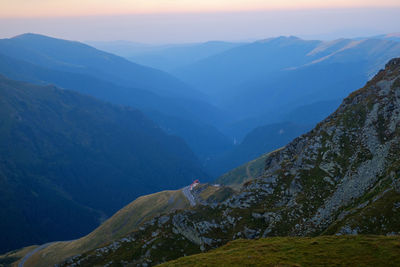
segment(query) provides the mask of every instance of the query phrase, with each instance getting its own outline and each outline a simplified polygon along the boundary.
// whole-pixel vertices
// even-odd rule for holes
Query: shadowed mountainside
[[[53,86],[40,86],[14,81],[0,75],[0,93],[1,97],[0,114],[0,178],[1,228],[0,242],[2,251],[8,250],[26,245],[54,240],[70,239],[78,237],[96,227],[101,220],[110,215],[135,198],[144,194],[179,187],[187,184],[197,177],[207,177],[194,154],[180,138],[168,135],[140,112],[131,108],[119,107],[71,91],[59,89]]]
[[[222,132],[241,141],[246,134],[256,127],[273,123],[285,122],[279,115],[289,113],[301,106],[308,105],[319,102],[342,99],[350,93],[355,88],[359,88],[382,68],[389,59],[400,56],[400,43],[392,40],[367,38],[359,40],[347,39],[340,39],[327,42],[303,40],[295,37],[279,37],[259,41],[236,47],[182,68],[174,72],[176,76],[190,84],[199,90],[210,95],[212,101],[235,116],[234,120],[220,128]],[[321,114],[319,109],[315,108],[312,113]],[[308,120],[306,124],[314,123]]]
[[[169,72],[181,67],[192,64],[200,60],[222,52],[243,44],[219,41],[210,41],[203,43],[175,44],[159,45],[140,44],[124,41],[115,41],[113,42],[87,42],[88,44],[100,49],[126,58],[134,62],[147,66]]]
[[[312,125],[305,125],[286,122],[267,125],[256,128],[246,135],[243,141],[232,150],[214,159],[210,160],[205,167],[212,175],[217,177],[243,164],[259,157],[264,154],[277,149],[287,144],[295,138],[300,135],[311,129]]]
[[[132,63],[122,58],[96,49],[81,43],[62,40],[34,34],[26,34],[9,39],[0,39],[0,73],[14,79],[39,84],[54,84],[60,87],[93,96],[108,102],[130,106],[141,110],[163,128],[168,133],[182,137],[196,154],[201,161],[227,150],[233,146],[231,140],[220,132],[216,126],[221,124],[223,120],[229,119],[229,115],[204,101],[204,97],[177,79],[166,73]]]

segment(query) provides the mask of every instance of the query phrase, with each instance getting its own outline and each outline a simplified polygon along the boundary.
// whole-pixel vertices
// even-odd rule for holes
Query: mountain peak
[[[56,38],[41,34],[33,33],[22,33],[24,34],[17,35],[11,38],[12,39],[22,39],[26,40],[39,39],[56,39]]]
[[[386,65],[386,68],[392,69],[395,68],[399,68],[400,66],[400,58],[395,58],[391,59]]]
[[[279,37],[274,37],[263,39],[256,41],[256,43],[265,43],[273,41],[279,42],[296,41],[302,41],[304,40],[300,38],[295,36],[277,36]]]
[[[374,77],[368,82],[366,87],[360,89],[360,90],[354,92],[349,96],[351,96],[360,91],[365,91],[369,86],[374,85],[384,80],[393,80],[397,85],[397,81],[400,77],[396,77],[400,75],[400,58],[392,58],[385,66],[385,68],[380,70],[376,76]],[[394,80],[397,78],[395,82]]]
[[[385,36],[388,37],[390,38],[391,37],[400,37],[400,32],[395,32],[397,33],[390,33]]]

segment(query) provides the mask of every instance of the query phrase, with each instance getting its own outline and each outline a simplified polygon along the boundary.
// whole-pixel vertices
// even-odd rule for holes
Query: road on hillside
[[[49,242],[51,243],[47,243],[40,246],[31,251],[25,255],[23,259],[19,262],[18,267],[24,267],[25,262],[32,256],[39,251],[45,248],[54,243],[55,242]]]
[[[190,186],[187,186],[182,189],[182,191],[183,193],[190,203],[191,206],[195,206],[196,204],[196,203],[195,199],[190,190]]]
[[[51,243],[47,243],[36,248],[30,252],[25,255],[23,259],[19,262],[18,267],[24,267],[25,262],[36,253],[45,248],[56,242],[49,242]],[[195,199],[190,190],[190,186],[187,186],[182,189],[182,191],[183,193],[188,200],[191,206],[195,206],[196,204],[196,203]]]

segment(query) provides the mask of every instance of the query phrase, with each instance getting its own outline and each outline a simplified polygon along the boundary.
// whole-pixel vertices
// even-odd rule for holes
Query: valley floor
[[[233,241],[222,247],[208,252],[181,258],[161,265],[159,265],[164,267],[171,266],[400,266],[400,236],[368,236],[358,235],[356,236],[323,236],[311,238],[301,237],[282,237],[266,238],[255,240],[239,240]]]

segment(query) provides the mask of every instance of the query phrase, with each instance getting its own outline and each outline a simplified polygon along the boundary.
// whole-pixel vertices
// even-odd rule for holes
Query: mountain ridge
[[[146,88],[136,88],[133,83],[126,86],[118,84],[118,79],[114,81],[105,80],[97,75],[79,70],[52,69],[50,65],[42,64],[38,66],[36,62],[28,62],[22,55],[25,48],[13,47],[14,52],[4,56],[8,49],[2,49],[3,38],[0,42],[0,73],[14,79],[39,84],[54,84],[60,87],[96,97],[103,101],[115,104],[128,106],[139,109],[161,126],[168,133],[182,137],[201,160],[204,162],[206,158],[210,157],[222,150],[228,149],[232,145],[230,139],[220,132],[217,127],[226,116],[224,112],[212,105],[199,99],[187,99],[182,95],[178,96],[170,95],[160,95]],[[53,49],[67,55],[65,61],[74,61],[74,58],[69,59],[68,50],[78,50],[82,53],[78,48],[83,45],[87,51],[95,49],[77,42],[77,47],[69,48],[71,41],[57,40],[55,46],[52,38],[45,38],[46,42],[50,40],[47,50]],[[92,57],[101,58],[96,61],[102,60],[101,55],[105,52],[95,51]],[[33,57],[47,58],[46,54],[40,54]],[[58,42],[62,42],[63,46],[57,47]],[[25,45],[29,47],[29,42],[25,41]],[[195,135],[195,140],[189,132]],[[14,54],[18,52],[18,57]],[[154,80],[158,80],[155,75]]]
[[[400,49],[399,42],[381,39],[365,38],[361,40],[347,39],[340,39],[328,42],[303,40],[298,38],[269,38],[266,42],[257,42],[237,47],[203,60],[201,66],[191,65],[174,74],[199,89],[212,91],[211,99],[219,106],[235,115],[238,120],[252,120],[264,117],[264,121],[259,126],[276,122],[270,114],[288,112],[300,106],[333,99],[342,99],[351,93],[352,89],[362,87],[386,62],[392,58],[400,56]],[[223,131],[228,132],[230,127],[225,127]],[[283,57],[287,61],[281,61]],[[208,79],[204,80],[205,75]]]
[[[176,78],[162,71],[137,64],[115,55],[102,51],[80,42],[54,38],[38,34],[29,33],[27,34],[22,34],[12,38],[0,40],[0,50],[9,56],[35,64],[59,70],[87,74],[109,81],[117,82],[123,86],[143,88],[164,95],[173,94],[183,96],[189,96],[186,91],[192,91],[189,93],[194,95],[195,91]],[[135,78],[140,75],[140,80]]]

